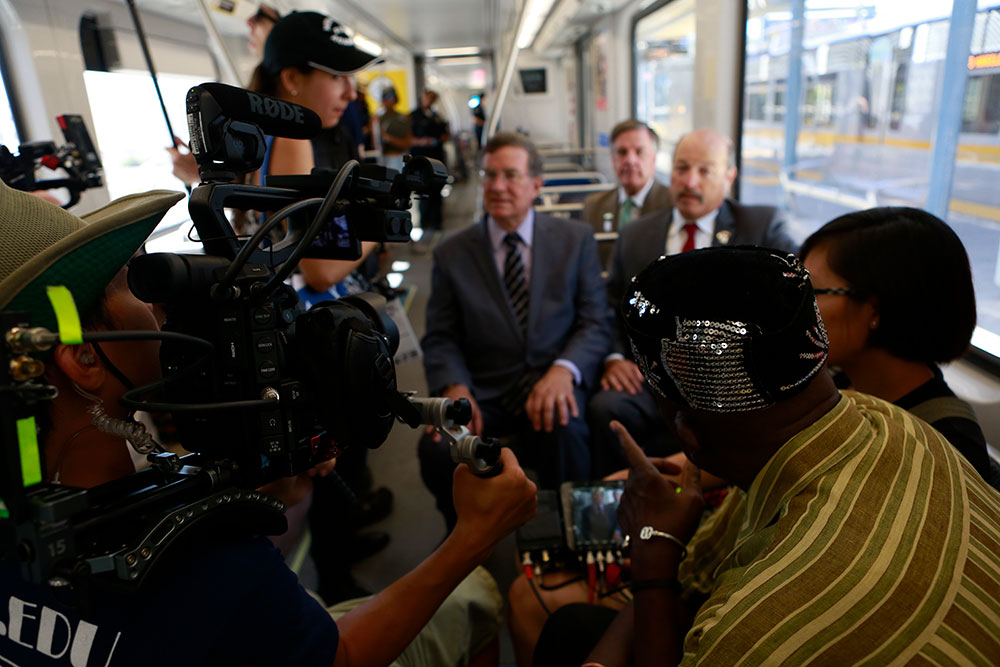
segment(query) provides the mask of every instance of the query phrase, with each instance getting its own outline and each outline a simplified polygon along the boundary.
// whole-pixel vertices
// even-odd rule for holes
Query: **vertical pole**
[[[934,135],[929,178],[929,189],[925,209],[943,219],[947,217],[954,177],[958,139],[961,128],[962,115],[967,77],[967,66],[977,6],[976,0],[954,0],[950,23],[942,89],[938,98],[937,125]]]
[[[236,86],[243,86],[241,82],[232,58],[225,44],[224,40],[219,32],[209,11],[205,4],[205,0],[196,0],[203,19],[204,24],[209,37],[209,45],[216,56],[222,71],[224,81]]]
[[[532,0],[525,0],[521,7],[516,29],[513,34],[510,49],[496,97],[493,108],[487,120],[484,130],[484,140],[488,140],[496,132],[509,89],[520,50],[518,40],[523,24],[527,19],[527,8]]]
[[[792,12],[792,21],[788,59],[788,70],[786,82],[786,96],[784,129],[785,133],[784,154],[782,166],[788,173],[797,162],[797,142],[800,124],[799,117],[802,93],[802,56],[805,27],[804,12],[804,0],[792,0],[791,4]]]
[[[148,70],[151,76],[155,90],[170,137],[170,142],[176,149],[178,145],[166,108],[158,82],[156,73],[148,46],[145,33],[142,27],[139,15],[133,0],[127,0],[127,2]],[[185,183],[185,189],[190,195],[191,191],[191,187]]]

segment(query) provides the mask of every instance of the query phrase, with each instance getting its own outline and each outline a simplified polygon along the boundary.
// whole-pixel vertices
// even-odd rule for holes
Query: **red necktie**
[[[683,246],[681,252],[686,252],[695,249],[695,241],[698,228],[695,223],[687,223],[684,227],[685,232],[687,233],[687,237]]]

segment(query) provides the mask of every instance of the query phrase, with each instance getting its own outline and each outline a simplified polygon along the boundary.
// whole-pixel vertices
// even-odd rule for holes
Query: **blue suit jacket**
[[[535,213],[532,247],[528,332],[526,337],[519,329],[492,253],[485,218],[479,223],[463,229],[439,244],[434,253],[431,294],[428,302],[426,332],[422,340],[425,369],[430,392],[438,393],[449,384],[467,384],[479,401],[499,397],[529,369],[545,370],[559,357],[576,363],[585,386],[593,388],[600,362],[609,350],[608,312],[596,246],[589,225]]]

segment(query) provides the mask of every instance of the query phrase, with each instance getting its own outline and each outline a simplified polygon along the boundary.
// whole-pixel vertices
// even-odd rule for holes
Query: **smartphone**
[[[566,542],[570,550],[579,551],[621,547],[623,536],[617,521],[617,510],[624,488],[624,480],[613,481],[567,482],[560,487],[561,504]]]

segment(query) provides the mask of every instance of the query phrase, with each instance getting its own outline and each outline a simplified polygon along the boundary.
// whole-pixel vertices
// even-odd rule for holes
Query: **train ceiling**
[[[325,12],[389,48],[399,47],[415,55],[432,48],[478,45],[488,51],[503,52],[506,41],[500,41],[514,30],[522,0],[271,0],[270,4],[285,12],[295,9]],[[554,24],[542,29],[546,49],[554,49],[568,46],[585,33],[595,20],[624,6],[633,0],[555,0],[547,22]],[[257,9],[256,0],[204,0],[219,30],[227,34],[246,33],[245,19]],[[135,0],[140,10],[174,17],[190,17],[191,22],[202,23],[197,0]]]

